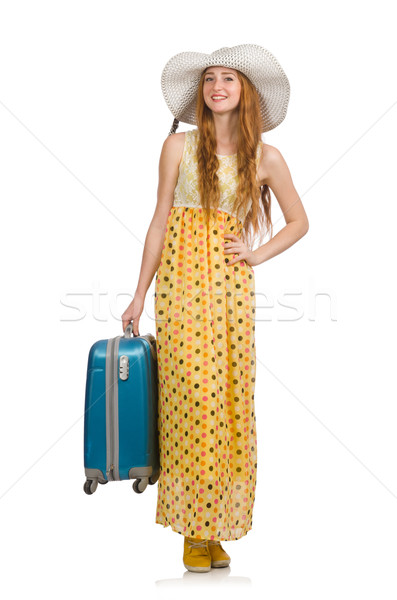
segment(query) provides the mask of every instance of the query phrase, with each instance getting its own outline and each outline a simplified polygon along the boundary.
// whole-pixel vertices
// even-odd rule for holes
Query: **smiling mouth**
[[[224,96],[212,96],[211,99],[216,102],[226,99],[226,97]]]

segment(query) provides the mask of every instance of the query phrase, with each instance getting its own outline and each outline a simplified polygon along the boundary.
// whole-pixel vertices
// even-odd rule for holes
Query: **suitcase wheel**
[[[97,488],[98,481],[97,479],[93,480],[91,479],[87,479],[84,484],[84,492],[89,495],[93,494],[95,492]]]
[[[142,493],[146,488],[148,484],[148,478],[138,478],[136,479],[135,479],[132,485],[133,489],[136,493]]]
[[[152,485],[153,485],[158,481],[159,477],[159,471],[157,471],[154,475],[149,477],[149,484]]]

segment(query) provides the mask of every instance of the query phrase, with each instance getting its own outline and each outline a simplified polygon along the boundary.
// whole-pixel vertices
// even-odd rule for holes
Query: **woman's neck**
[[[220,147],[233,148],[237,148],[237,136],[238,114],[237,112],[227,112],[229,113],[221,114],[213,113],[216,140]]]

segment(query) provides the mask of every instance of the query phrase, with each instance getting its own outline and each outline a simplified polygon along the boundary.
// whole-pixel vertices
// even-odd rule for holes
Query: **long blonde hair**
[[[245,218],[241,234],[244,242],[252,250],[253,239],[259,234],[259,245],[265,235],[270,229],[270,238],[273,234],[273,228],[271,220],[271,195],[268,185],[259,186],[256,177],[256,157],[257,145],[261,139],[262,121],[258,94],[256,89],[250,81],[244,74],[237,70],[237,75],[241,84],[237,133],[237,155],[238,185],[234,207],[234,211],[242,210],[244,214],[252,198],[252,204]],[[196,117],[199,134],[197,149],[198,173],[198,181],[201,203],[206,213],[207,225],[211,216],[211,205],[215,216],[220,197],[219,180],[217,174],[219,162],[216,152],[216,146],[215,127],[212,112],[205,103],[203,93],[203,85],[205,77],[204,70],[199,81],[196,108]]]

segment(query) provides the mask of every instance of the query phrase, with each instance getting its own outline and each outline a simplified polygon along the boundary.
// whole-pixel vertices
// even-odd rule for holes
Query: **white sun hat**
[[[175,55],[166,63],[161,76],[161,87],[167,105],[175,119],[170,133],[174,133],[179,121],[197,126],[195,112],[199,80],[202,73],[209,66],[222,66],[238,70],[247,76],[258,92],[260,100],[260,108],[263,121],[262,132],[272,130],[282,122],[286,115],[290,94],[290,86],[287,76],[277,60],[267,49],[255,44],[244,44],[231,47],[224,47],[209,54],[194,52],[182,52]]]

